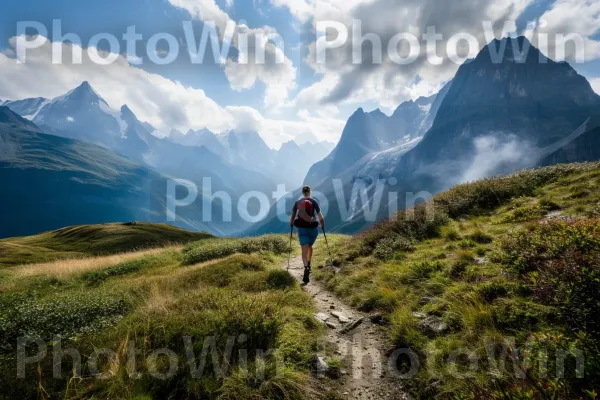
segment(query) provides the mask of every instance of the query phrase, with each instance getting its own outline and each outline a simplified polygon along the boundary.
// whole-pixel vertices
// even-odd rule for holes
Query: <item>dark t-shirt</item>
[[[312,203],[314,212],[313,217],[312,215],[313,218],[318,215],[321,211],[320,207],[318,203],[315,199],[311,198],[303,198],[301,199],[296,201],[294,204],[292,212],[294,214],[297,212],[298,208],[298,204],[302,201],[308,200]]]

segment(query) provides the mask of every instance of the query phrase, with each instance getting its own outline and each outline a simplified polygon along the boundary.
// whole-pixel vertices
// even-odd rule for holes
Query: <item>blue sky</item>
[[[346,120],[357,107],[369,109],[379,108],[389,113],[403,101],[434,94],[455,72],[459,66],[445,61],[441,67],[419,62],[404,67],[387,62],[380,65],[351,65],[347,61],[318,66],[309,55],[309,48],[316,40],[315,25],[317,21],[338,21],[347,25],[354,19],[362,20],[364,32],[373,32],[385,39],[392,32],[422,32],[426,26],[435,25],[446,37],[459,32],[469,32],[485,45],[481,21],[490,20],[501,26],[506,20],[515,20],[521,30],[529,20],[547,20],[546,32],[579,33],[586,39],[586,63],[573,66],[600,91],[600,24],[600,9],[593,0],[481,0],[476,7],[470,2],[443,2],[443,9],[439,0],[89,0],[23,0],[4,4],[0,20],[0,70],[5,79],[0,85],[0,99],[40,96],[51,97],[59,95],[81,80],[88,80],[114,109],[126,102],[141,119],[149,121],[161,131],[208,128],[217,131],[232,129],[258,131],[273,148],[293,138],[336,141]],[[80,65],[50,65],[50,44],[32,55],[33,61],[19,67],[15,65],[12,38],[17,35],[17,21],[38,21],[48,28],[48,38],[52,43],[60,39],[51,34],[54,19],[61,19],[63,33],[74,33],[80,36],[84,50],[94,34],[108,33],[120,38],[131,25],[145,39],[138,44],[137,52],[144,56],[146,41],[156,33],[169,33],[184,44],[183,22],[191,20],[198,38],[206,21],[216,21],[218,27],[229,20],[257,32],[277,32],[284,40],[285,65],[244,66],[237,63],[237,50],[234,44],[227,65],[215,64],[209,53],[203,65],[190,63],[186,46],[182,46],[178,59],[169,65],[156,65],[145,58],[143,65],[129,65],[124,59],[105,67],[91,66],[87,59]],[[343,60],[345,48],[331,54],[333,61]],[[105,42],[99,42],[100,50],[110,50]],[[124,56],[123,41],[120,50]],[[166,47],[162,41],[159,50]]]

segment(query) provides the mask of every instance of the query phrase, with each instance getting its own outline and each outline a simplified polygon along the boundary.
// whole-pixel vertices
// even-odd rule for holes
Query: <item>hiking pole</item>
[[[327,238],[324,227],[322,227],[322,231],[325,239],[326,245],[328,251],[329,257],[329,261],[332,266],[333,266],[332,255],[331,257],[330,247],[329,247]]]
[[[290,240],[288,256],[288,262],[287,271],[289,272],[290,267],[291,255],[292,247],[293,229],[293,224],[291,227],[290,238]]]

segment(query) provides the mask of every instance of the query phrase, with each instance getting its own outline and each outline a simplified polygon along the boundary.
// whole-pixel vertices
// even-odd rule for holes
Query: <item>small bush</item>
[[[533,224],[526,229],[506,237],[501,241],[500,248],[501,252],[497,255],[497,259],[520,274],[537,271],[547,268],[553,262],[560,260],[568,261],[568,256],[574,253],[580,253],[584,258],[588,257],[585,265],[593,265],[594,259],[600,251],[600,218],[571,223],[561,222],[553,222]]]
[[[510,175],[498,177],[494,177],[471,183],[459,185],[447,191],[436,196],[434,200],[436,208],[440,207],[445,209],[451,218],[456,218],[468,215],[477,215],[494,209],[508,202],[514,198],[533,195],[537,188],[563,177],[576,173],[590,171],[597,168],[597,163],[583,163],[581,164],[564,164],[537,169],[520,171]]]
[[[561,209],[562,207],[558,204],[551,200],[547,198],[542,198],[539,202],[539,204],[540,208],[547,212],[556,211]]]
[[[458,260],[451,265],[449,272],[450,277],[454,279],[458,279],[461,278],[466,271],[470,263],[468,261],[462,260]]]
[[[470,249],[476,247],[477,244],[472,240],[470,239],[466,239],[468,240],[462,240],[462,241],[458,243],[458,247],[462,249]]]
[[[483,284],[476,287],[475,290],[479,297],[486,302],[490,303],[498,298],[507,296],[511,290],[513,286],[505,282],[487,282]]]
[[[421,281],[429,279],[434,273],[443,270],[445,266],[443,262],[437,261],[427,261],[415,264],[411,268],[408,277],[409,280],[413,282],[416,281]]]
[[[493,240],[492,236],[489,235],[480,230],[478,230],[468,236],[468,238],[475,242],[479,244],[488,244],[492,242]]]
[[[414,247],[410,241],[405,238],[398,235],[396,235],[386,238],[385,238],[378,242],[373,253],[375,257],[381,260],[386,260],[392,258],[396,252],[400,251],[405,252],[414,250]]]
[[[410,243],[417,241],[439,236],[440,228],[445,225],[448,219],[443,209],[434,209],[433,211],[428,207],[424,205],[417,205],[412,213],[403,212],[399,212],[395,219],[386,220],[378,223],[370,229],[354,238],[350,244],[350,247],[359,247],[361,256],[367,256],[373,253],[379,243],[392,237],[399,237],[404,238],[405,243]]]
[[[283,238],[273,235],[266,236],[240,239],[210,239],[188,245],[183,252],[183,265],[190,265],[210,261],[216,259],[223,258],[236,253],[243,253],[248,254],[263,251],[269,251],[278,254],[286,253],[289,249],[289,245]]]
[[[290,288],[294,286],[296,282],[294,277],[286,271],[280,270],[274,270],[270,271],[267,277],[267,284],[270,289],[277,289],[281,290]]]
[[[186,286],[196,285],[200,282],[213,286],[220,287],[225,287],[231,284],[237,275],[245,271],[259,271],[264,269],[263,262],[259,257],[251,255],[240,255],[238,254],[204,266],[186,277],[184,282]]]
[[[461,239],[461,237],[459,233],[456,229],[448,227],[444,227],[441,231],[442,232],[442,236],[445,240],[450,241],[457,241]]]
[[[489,251],[486,247],[482,246],[479,246],[474,249],[473,250],[473,251],[477,256],[482,257]]]
[[[68,338],[77,334],[101,329],[112,325],[121,317],[129,312],[131,307],[124,298],[116,293],[109,294],[86,291],[78,291],[55,295],[41,299],[29,296],[10,299],[4,298],[2,302],[2,309],[0,313],[0,347],[6,347],[10,348],[16,344],[18,337],[35,338],[50,340],[56,335]]]

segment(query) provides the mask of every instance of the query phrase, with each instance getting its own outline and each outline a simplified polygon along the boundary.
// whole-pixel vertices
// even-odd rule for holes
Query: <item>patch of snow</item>
[[[68,123],[69,122],[74,122],[75,120],[73,117],[69,116],[67,118]]]
[[[122,140],[127,138],[126,132],[127,133],[128,126],[127,122],[122,119],[120,111],[112,109],[108,105],[104,100],[99,100],[98,104],[101,110],[106,114],[113,117],[119,125],[120,129],[120,133]]]
[[[155,131],[150,132],[152,136],[156,137],[160,139],[164,139],[164,138],[168,137],[168,135],[161,132],[157,130],[153,130]]]
[[[42,110],[45,107],[49,104],[53,102],[52,101],[51,99],[47,99],[41,104],[36,112],[31,116],[31,120],[35,119],[37,116]]]
[[[425,113],[429,113],[431,109],[432,105],[433,104],[429,104],[425,105],[420,105],[419,108]]]

